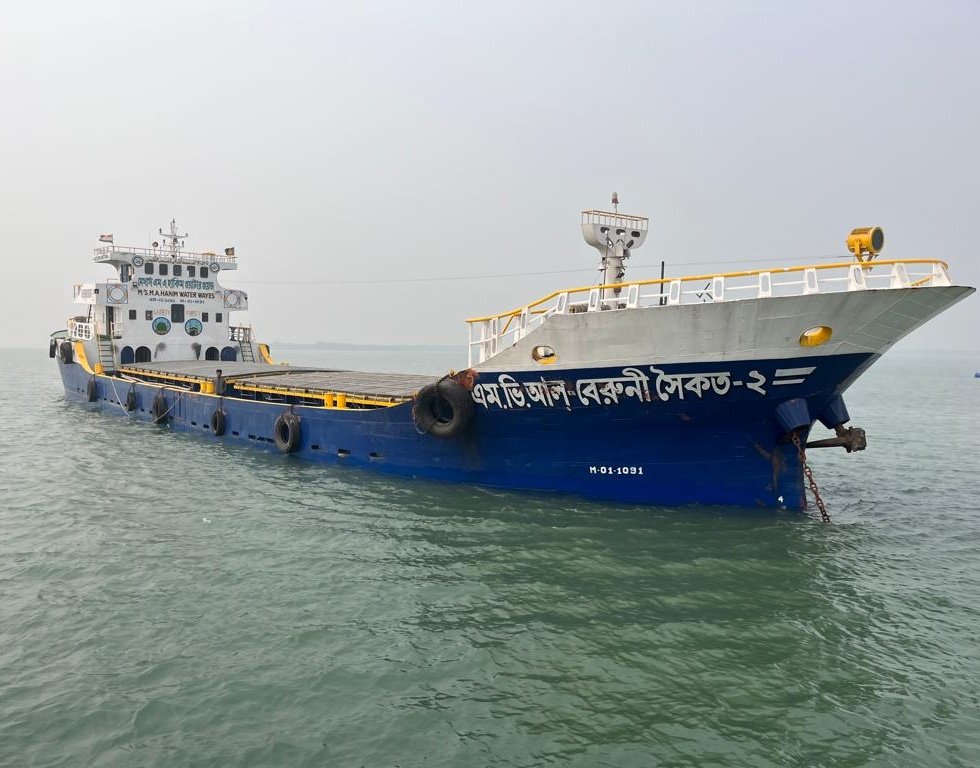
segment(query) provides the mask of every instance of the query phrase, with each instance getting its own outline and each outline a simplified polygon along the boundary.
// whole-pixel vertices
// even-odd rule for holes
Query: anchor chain
[[[804,448],[797,432],[793,430],[791,437],[793,443],[797,449],[800,463],[802,467],[810,489],[814,497],[817,506],[820,512],[823,523],[830,523],[831,519],[827,511],[812,473],[807,461]]]

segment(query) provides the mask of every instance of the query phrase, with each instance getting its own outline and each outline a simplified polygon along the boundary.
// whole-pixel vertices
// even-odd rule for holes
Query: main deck
[[[438,378],[432,375],[367,372],[296,366],[292,365],[221,361],[188,361],[131,365],[119,369],[118,373],[125,377],[163,384],[180,386],[212,394],[231,393],[250,396],[298,398],[302,400],[323,401],[325,407],[383,407],[409,401],[421,388]]]

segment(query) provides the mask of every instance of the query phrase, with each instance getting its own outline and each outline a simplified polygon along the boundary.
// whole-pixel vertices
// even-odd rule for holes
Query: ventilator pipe
[[[790,433],[798,429],[810,427],[811,420],[806,400],[801,398],[795,398],[779,404],[775,410],[776,421],[785,433]]]

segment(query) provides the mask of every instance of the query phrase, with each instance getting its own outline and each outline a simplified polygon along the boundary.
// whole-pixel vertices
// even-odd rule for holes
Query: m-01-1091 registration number
[[[634,465],[625,466],[601,466],[591,465],[589,468],[589,474],[610,475],[644,475],[643,467]]]

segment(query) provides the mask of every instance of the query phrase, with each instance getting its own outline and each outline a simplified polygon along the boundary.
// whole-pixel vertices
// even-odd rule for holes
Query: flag
[[[113,234],[109,233],[104,233],[99,235],[99,241],[102,242],[113,243]]]

